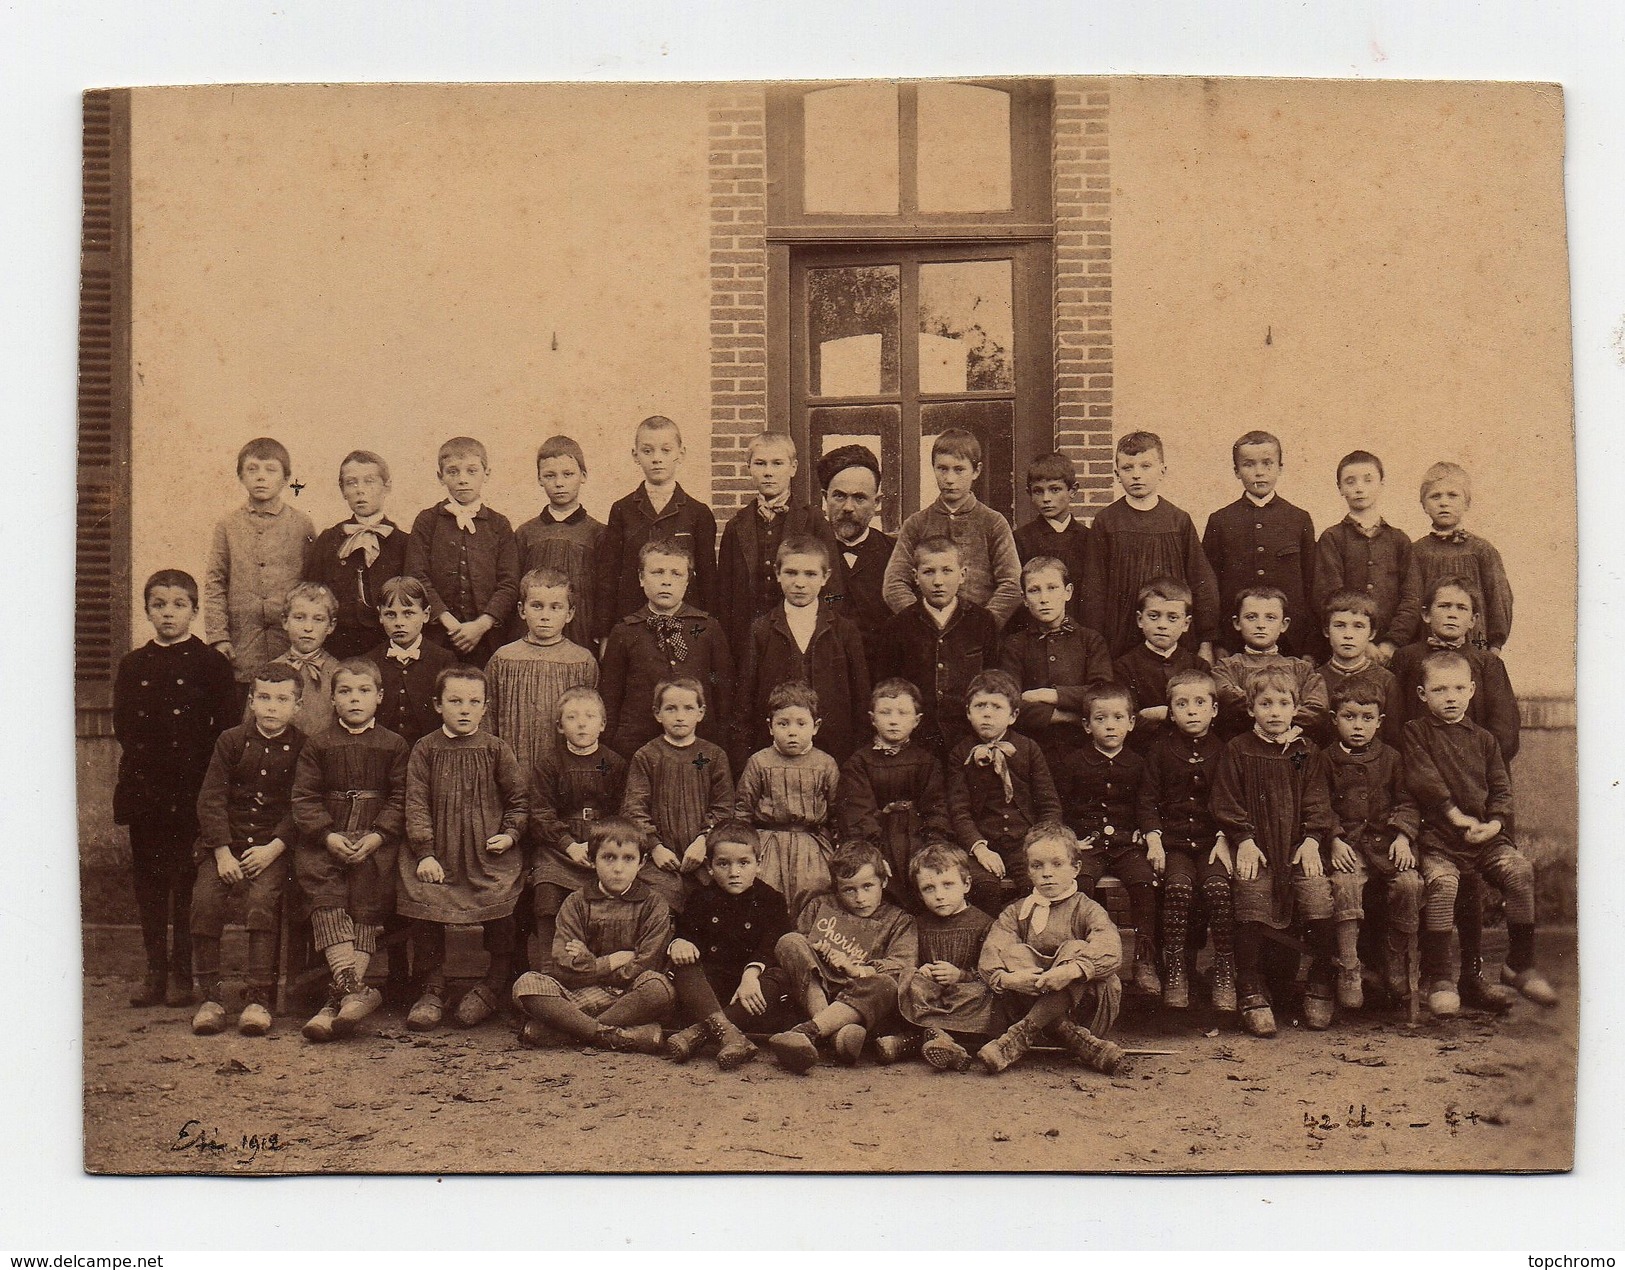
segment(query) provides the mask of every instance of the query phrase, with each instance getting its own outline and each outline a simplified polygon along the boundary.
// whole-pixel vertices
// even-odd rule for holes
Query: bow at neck
[[[338,558],[343,561],[358,549],[363,553],[365,566],[370,568],[376,561],[380,552],[381,542],[394,532],[394,526],[384,522],[382,513],[368,521],[359,519],[339,525],[346,538],[338,550]]]
[[[465,506],[454,499],[449,499],[441,508],[454,517],[459,529],[472,535],[476,534],[476,518],[483,508],[483,500]]]
[[[972,748],[965,760],[966,766],[973,762],[980,766],[991,766],[1002,782],[1006,803],[1013,801],[1013,786],[1007,760],[1016,753],[1016,746],[1007,739],[979,743]]]
[[[1063,893],[1052,898],[1047,898],[1041,895],[1035,890],[1024,899],[1018,912],[1018,919],[1025,922],[1030,918],[1029,936],[1035,936],[1042,933],[1047,926],[1052,907],[1065,901],[1077,893],[1078,887],[1074,880]]]

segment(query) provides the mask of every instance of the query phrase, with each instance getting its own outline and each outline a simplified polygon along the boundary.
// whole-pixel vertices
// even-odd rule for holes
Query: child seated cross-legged
[[[1078,1062],[1105,1075],[1115,1072],[1125,1056],[1122,1048],[1104,1038],[1120,1012],[1122,989],[1118,976],[1122,955],[1120,935],[1105,909],[1078,890],[1081,847],[1072,831],[1059,823],[1044,823],[1029,831],[1021,845],[1031,892],[1003,910],[986,935],[978,963],[979,972],[996,995],[998,1024],[1006,1029],[975,1055],[988,1074],[1004,1072],[1046,1036],[1053,1038]]]
[[[917,955],[916,929],[912,917],[883,899],[890,872],[884,856],[874,844],[860,841],[844,844],[829,861],[829,874],[834,893],[819,893],[798,915],[795,929],[781,938],[775,948],[778,965],[789,985],[790,1005],[806,1014],[807,1021],[771,1036],[768,1042],[779,1064],[798,1075],[809,1071],[818,1061],[820,1044],[831,1039],[836,1056],[847,1065],[856,1065],[869,1034],[896,1022],[899,985],[914,971]]]
[[[663,1042],[659,1022],[670,1012],[675,994],[663,970],[672,932],[670,910],[639,875],[647,850],[647,836],[635,823],[618,816],[593,822],[588,843],[595,877],[584,887],[569,896],[560,909],[551,957],[552,973],[526,972],[514,983],[511,995],[525,1017],[520,1043],[536,1047],[560,1036],[607,1050],[659,1053]]]
[[[1199,947],[1191,947],[1190,934],[1198,908],[1204,913],[1214,952],[1210,981],[1211,1000],[1215,1011],[1232,1013],[1237,1009],[1231,886],[1233,863],[1228,844],[1214,821],[1209,800],[1223,745],[1211,728],[1217,714],[1216,688],[1210,674],[1200,669],[1178,672],[1169,679],[1167,694],[1170,728],[1160,736],[1147,755],[1138,798],[1138,822],[1146,844],[1146,856],[1162,885],[1163,1004],[1176,1010],[1188,1007],[1190,971]]]
[[[416,743],[408,763],[405,803],[407,850],[399,853],[397,912],[415,921],[412,933],[413,970],[421,982],[420,996],[408,1015],[407,1026],[414,1031],[431,1031],[442,1021],[446,992],[446,928],[452,925],[481,925],[488,962],[486,974],[460,1001],[455,1015],[460,1026],[473,1027],[494,1014],[511,978],[517,937],[513,913],[520,897],[522,853],[515,849],[528,820],[528,783],[506,741],[480,729],[486,708],[485,672],[471,666],[456,666],[440,673],[436,695],[443,726]]]
[[[971,680],[964,707],[973,733],[955,747],[947,766],[949,817],[956,840],[973,858],[971,902],[991,916],[1001,910],[1007,896],[1018,895],[1027,889],[1023,842],[1028,831],[1037,823],[1061,819],[1061,804],[1047,761],[1035,741],[1013,730],[1019,704],[1019,687],[1003,671],[988,671]]]
[[[1212,816],[1235,849],[1234,909],[1237,982],[1243,1027],[1254,1036],[1273,1036],[1277,1030],[1263,964],[1266,929],[1282,931],[1304,924],[1311,958],[1304,1000],[1304,1023],[1317,1031],[1330,1026],[1334,1009],[1333,963],[1335,952],[1332,887],[1326,875],[1320,847],[1335,834],[1326,759],[1296,725],[1298,678],[1285,668],[1273,667],[1255,672],[1247,681],[1247,696],[1255,729],[1231,740],[1221,756],[1212,791]]]
[[[736,816],[756,826],[761,836],[760,867],[765,881],[786,898],[791,913],[799,913],[813,895],[828,888],[828,860],[834,849],[833,814],[840,774],[833,757],[813,746],[821,725],[818,694],[802,680],[791,680],[776,685],[767,699],[772,744],[752,755],[745,764],[737,786]]]
[[[644,832],[650,845],[640,876],[675,914],[682,911],[686,898],[685,877],[703,867],[706,856],[706,836],[712,827],[734,814],[735,792],[726,752],[696,733],[708,710],[704,687],[695,679],[680,678],[658,682],[653,693],[653,711],[662,733],[637,751],[629,765],[621,812]]]
[[[1289,656],[1280,651],[1280,638],[1290,627],[1285,594],[1277,588],[1266,586],[1249,586],[1236,597],[1236,613],[1231,622],[1241,637],[1242,651],[1215,661],[1212,672],[1219,692],[1221,734],[1228,737],[1247,733],[1254,725],[1247,684],[1252,675],[1267,667],[1279,670],[1293,678],[1296,713],[1292,723],[1313,737],[1318,737],[1327,715],[1326,687],[1310,659]]]
[[[618,813],[623,799],[627,762],[599,740],[604,730],[604,706],[596,690],[579,686],[565,690],[559,700],[556,725],[564,744],[543,755],[532,770],[530,831],[531,847],[530,881],[536,946],[531,968],[548,970],[559,909],[568,895],[586,885],[594,876],[589,851],[590,828],[594,822]]]
[[[910,872],[924,911],[916,917],[919,965],[899,992],[899,1012],[917,1031],[907,1035],[877,1037],[876,1050],[883,1062],[893,1062],[917,1051],[937,1070],[965,1071],[971,1064],[971,1054],[987,1042],[993,1027],[994,1003],[991,990],[978,971],[980,952],[993,918],[968,903],[972,864],[962,849],[940,842],[926,847],[911,860]]]
[[[1110,873],[1125,887],[1136,932],[1135,987],[1148,995],[1161,997],[1163,988],[1157,972],[1155,872],[1137,829],[1139,792],[1146,760],[1127,747],[1127,738],[1134,725],[1134,703],[1130,691],[1119,684],[1093,684],[1086,693],[1083,714],[1090,744],[1062,759],[1055,770],[1066,821],[1078,836],[1082,849],[1078,883],[1092,900],[1101,878]]]
[[[1430,1012],[1447,1018],[1459,1009],[1460,997],[1452,990],[1448,973],[1450,924],[1456,918],[1456,895],[1462,875],[1475,872],[1501,891],[1505,902],[1509,947],[1501,974],[1502,983],[1542,1006],[1556,1005],[1558,997],[1534,964],[1534,880],[1532,866],[1513,841],[1513,791],[1500,748],[1492,735],[1471,721],[1467,709],[1474,692],[1470,662],[1460,651],[1442,650],[1425,659],[1421,688],[1427,716],[1406,723],[1403,750],[1406,778],[1421,811],[1421,870],[1424,888],[1424,929],[1420,937],[1421,974],[1427,986]],[[1462,973],[1476,972],[1464,947]]]
[[[1142,637],[1141,642],[1115,659],[1112,679],[1131,688],[1138,707],[1135,729],[1130,733],[1129,744],[1141,753],[1147,753],[1158,738],[1171,730],[1167,703],[1168,687],[1174,675],[1195,670],[1210,671],[1210,667],[1181,642],[1191,625],[1192,589],[1176,579],[1164,577],[1150,580],[1138,593],[1135,622]]]
[[[896,906],[914,910],[917,898],[900,895],[897,881],[906,875],[914,854],[925,845],[953,841],[948,819],[946,786],[940,761],[933,751],[913,740],[922,715],[919,690],[910,681],[895,678],[881,681],[871,694],[870,718],[875,733],[872,745],[855,751],[841,768],[837,809],[841,842],[863,839],[882,847],[894,879],[887,895]]]
[[[366,985],[366,975],[387,915],[394,910],[397,847],[404,830],[404,796],[409,747],[403,739],[375,723],[382,678],[371,661],[353,658],[339,663],[331,685],[338,724],[306,740],[296,767],[292,798],[294,821],[301,835],[294,853],[294,873],[309,905],[315,941],[333,975],[327,1002],[303,1028],[305,1038],[319,1042],[346,1035],[381,1004],[380,992]]]
[[[676,923],[676,937],[667,950],[681,1013],[691,1025],[666,1037],[665,1053],[677,1063],[686,1061],[710,1042],[718,1043],[717,1062],[722,1070],[732,1070],[752,1060],[758,1051],[740,1030],[747,1025],[770,1029],[785,1021],[788,984],[775,964],[777,942],[791,929],[783,895],[758,875],[763,845],[754,827],[735,819],[721,824],[707,836],[707,867],[712,885],[698,889]]]
[[[1364,1003],[1359,948],[1360,924],[1368,917],[1363,900],[1368,889],[1381,888],[1384,925],[1385,987],[1396,1002],[1408,996],[1424,887],[1412,846],[1418,836],[1418,811],[1407,787],[1399,752],[1381,738],[1388,695],[1376,681],[1353,677],[1333,691],[1332,706],[1336,740],[1325,749],[1338,828],[1329,857],[1338,944],[1338,1005],[1357,1009]]]
[[[295,837],[291,800],[294,772],[305,737],[294,725],[304,681],[288,666],[271,663],[257,671],[249,689],[250,721],[222,732],[217,740],[197,798],[198,860],[190,916],[195,982],[202,1001],[191,1023],[194,1034],[217,1034],[227,1026],[220,981],[220,944],[228,908],[242,907],[249,938],[245,1004],[238,1022],[243,1035],[264,1035],[271,1027],[270,1005],[275,973],[275,954],[283,894],[289,874],[288,848]]]

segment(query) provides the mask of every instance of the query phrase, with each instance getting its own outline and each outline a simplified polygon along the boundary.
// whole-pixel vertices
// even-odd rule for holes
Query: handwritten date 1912
[[[238,1161],[250,1161],[263,1152],[277,1152],[287,1150],[290,1144],[277,1133],[239,1133],[235,1144],[222,1137],[218,1129],[205,1127],[200,1120],[190,1119],[182,1125],[169,1148],[172,1153],[195,1152],[201,1156],[222,1156],[236,1148]]]

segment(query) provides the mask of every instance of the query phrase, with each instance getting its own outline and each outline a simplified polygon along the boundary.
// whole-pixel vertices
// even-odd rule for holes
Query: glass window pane
[[[896,404],[841,407],[816,407],[809,410],[809,447],[815,463],[825,455],[845,445],[861,445],[878,458],[882,474],[881,522],[888,531],[895,531],[906,511],[901,501],[901,409]]]
[[[806,295],[810,394],[826,397],[885,395],[898,392],[898,362],[900,267],[896,265],[813,268],[806,272]]]
[[[1010,391],[1015,388],[1014,365],[1011,261],[1007,259],[921,265],[920,270],[920,388],[922,393],[958,393],[968,391]]]
[[[853,85],[810,92],[804,98],[804,157],[803,190],[804,210],[809,213],[868,214],[896,214],[899,209],[899,161],[897,87],[891,83]]]
[[[918,202],[922,212],[979,212],[1012,209],[1010,95],[999,90],[958,84],[921,84],[918,89]]]
[[[931,448],[939,434],[952,428],[963,428],[978,436],[982,449],[981,474],[976,486],[977,498],[1009,518],[1015,510],[1015,482],[1013,468],[1013,402],[1006,400],[929,403],[921,405],[920,471],[920,506],[926,506],[938,498],[932,469]]]

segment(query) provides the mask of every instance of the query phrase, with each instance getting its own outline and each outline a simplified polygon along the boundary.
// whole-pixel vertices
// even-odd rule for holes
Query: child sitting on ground
[[[304,691],[294,723],[305,737],[312,737],[333,726],[336,716],[331,692],[332,678],[340,662],[324,647],[335,626],[338,609],[336,597],[324,584],[298,583],[290,589],[286,598],[283,627],[288,643],[288,649],[274,660],[274,664],[287,665],[300,675]]]
[[[1055,773],[1066,821],[1078,837],[1082,849],[1078,886],[1093,900],[1100,879],[1109,873],[1124,885],[1136,931],[1135,986],[1148,995],[1161,997],[1163,989],[1157,970],[1155,873],[1137,829],[1139,792],[1145,761],[1125,744],[1135,721],[1134,703],[1128,688],[1105,682],[1091,686],[1086,693],[1084,711],[1089,745],[1061,759]]]
[[[875,1046],[882,1061],[894,1062],[917,1050],[937,1070],[967,1071],[972,1053],[987,1042],[993,1029],[994,1002],[992,992],[978,972],[979,956],[993,918],[968,903],[972,862],[960,848],[939,842],[925,848],[911,860],[910,870],[923,910],[916,918],[919,966],[903,984],[898,1005],[904,1020],[919,1030],[908,1036],[881,1036]]]
[[[382,678],[372,662],[353,658],[339,663],[331,683],[337,725],[306,740],[296,767],[292,798],[293,819],[300,835],[294,854],[294,873],[309,906],[315,943],[333,975],[326,1003],[302,1028],[306,1039],[321,1042],[346,1035],[381,1004],[380,992],[366,984],[366,973],[395,900],[396,851],[404,829],[404,794],[410,746],[400,737],[375,724]]]
[[[618,812],[623,800],[627,764],[623,758],[599,741],[604,729],[604,706],[596,690],[580,686],[567,689],[559,699],[556,727],[565,743],[544,754],[532,771],[530,820],[531,864],[528,881],[531,888],[536,946],[531,968],[547,970],[556,928],[556,916],[567,895],[582,888],[594,875],[588,848],[591,825]]]
[[[1223,744],[1211,729],[1217,714],[1216,688],[1210,673],[1188,669],[1170,677],[1167,691],[1169,726],[1148,752],[1138,798],[1138,823],[1145,839],[1147,859],[1162,883],[1163,1004],[1176,1010],[1188,1007],[1190,971],[1199,947],[1192,947],[1190,936],[1199,903],[1214,948],[1209,991],[1215,1011],[1232,1013],[1237,1009],[1231,888],[1233,861],[1224,835],[1217,828],[1210,806],[1211,791]]]
[[[954,748],[947,765],[949,817],[957,841],[973,858],[971,902],[991,916],[1002,909],[1004,898],[1027,890],[1023,844],[1027,832],[1038,823],[1061,819],[1061,803],[1046,759],[1034,740],[1012,730],[1019,705],[1019,687],[1002,670],[981,673],[970,682],[965,709],[973,733]]]
[[[1460,1000],[1449,981],[1449,935],[1461,876],[1471,870],[1503,893],[1510,944],[1501,973],[1501,982],[1542,1006],[1554,1006],[1559,998],[1534,965],[1534,870],[1513,839],[1513,790],[1495,737],[1472,722],[1467,709],[1474,692],[1470,662],[1461,652],[1445,650],[1430,655],[1424,663],[1421,690],[1428,713],[1405,726],[1403,755],[1407,782],[1422,814],[1421,859],[1425,916],[1420,953],[1430,1012],[1448,1018],[1459,1010]],[[1464,948],[1462,974],[1468,974],[1468,950]]]
[[[1053,760],[1088,743],[1083,724],[1084,694],[1091,683],[1113,679],[1112,659],[1102,636],[1078,624],[1073,616],[1074,582],[1068,566],[1058,559],[1040,556],[1029,559],[1022,568],[1022,589],[1027,621],[1019,626],[1013,622],[1001,641],[1000,667],[1023,688],[1016,728],[1035,739]]]
[[[596,652],[597,646],[592,606],[596,584],[597,553],[605,526],[589,515],[580,502],[580,491],[588,472],[582,448],[573,438],[561,434],[547,438],[537,450],[536,463],[538,482],[547,500],[539,514],[514,530],[521,576],[539,568],[561,571],[569,582],[573,614],[564,629],[564,639]]]
[[[1399,752],[1381,738],[1387,694],[1372,680],[1353,677],[1333,691],[1332,707],[1337,739],[1326,747],[1333,807],[1338,826],[1329,859],[1337,934],[1338,1005],[1354,1010],[1364,1004],[1359,947],[1360,926],[1367,916],[1363,900],[1368,887],[1381,888],[1384,923],[1385,985],[1395,1002],[1407,997],[1414,960],[1423,887],[1413,848],[1419,827],[1417,807],[1408,790]]]
[[[1380,659],[1373,642],[1377,609],[1371,595],[1346,589],[1327,598],[1323,611],[1324,629],[1332,656],[1318,669],[1330,697],[1334,701],[1340,688],[1357,683],[1369,684],[1378,693],[1383,715],[1382,738],[1391,746],[1397,746],[1405,717],[1396,677],[1387,667],[1388,656]],[[1329,741],[1336,742],[1336,731],[1328,721]]]
[[[407,534],[386,516],[383,505],[391,487],[388,464],[377,454],[358,449],[348,454],[341,462],[338,481],[340,492],[351,511],[350,519],[331,526],[317,537],[307,553],[303,569],[304,581],[326,585],[339,600],[336,627],[326,646],[340,660],[363,655],[372,645],[378,633],[378,589],[382,583],[405,572]]]
[[[387,579],[378,590],[379,620],[386,640],[367,655],[379,669],[384,683],[377,717],[379,725],[398,734],[411,745],[442,725],[435,704],[435,688],[440,672],[457,663],[456,656],[444,647],[422,638],[428,615],[427,591],[415,577],[401,576]]]
[[[166,568],[151,575],[144,586],[144,608],[155,638],[121,658],[113,688],[113,729],[121,750],[113,803],[114,822],[129,826],[133,886],[146,958],[146,977],[129,1002],[134,1007],[193,1004],[190,909],[195,869],[193,850],[198,837],[197,798],[220,732],[237,722],[237,692],[230,662],[190,633],[198,608],[198,586],[190,574]]]
[[[1254,727],[1247,684],[1252,676],[1264,668],[1274,668],[1292,677],[1297,711],[1292,723],[1307,733],[1318,736],[1328,713],[1326,687],[1309,659],[1284,655],[1280,648],[1280,638],[1291,625],[1285,609],[1286,597],[1277,587],[1249,586],[1237,597],[1237,611],[1232,623],[1242,639],[1242,652],[1220,658],[1212,668],[1219,695],[1221,734],[1235,737]]]
[[[526,635],[498,649],[486,666],[489,689],[488,713],[491,730],[508,742],[525,773],[531,773],[544,756],[555,751],[558,745],[558,704],[564,692],[575,687],[596,687],[599,667],[591,652],[566,638],[564,632],[574,616],[574,592],[568,577],[554,569],[536,569],[524,575],[519,585],[519,613]]]
[[[407,850],[399,853],[397,912],[415,921],[412,933],[413,968],[422,985],[406,1023],[414,1031],[432,1031],[442,1020],[446,994],[446,929],[452,925],[481,925],[488,958],[486,974],[459,1002],[455,1018],[461,1026],[474,1027],[494,1014],[512,977],[516,932],[513,914],[520,895],[523,853],[515,849],[528,820],[528,782],[507,742],[480,728],[487,708],[485,672],[471,666],[457,666],[440,673],[435,695],[443,726],[416,743],[408,763],[405,802]]]
[[[1465,469],[1456,463],[1438,462],[1426,469],[1421,484],[1421,505],[1431,521],[1431,530],[1413,543],[1401,601],[1402,606],[1419,607],[1422,600],[1443,577],[1467,578],[1468,589],[1482,599],[1466,641],[1474,648],[1499,653],[1509,637],[1513,619],[1513,594],[1499,551],[1486,540],[1461,527],[1471,503],[1471,480]]]
[[[870,717],[874,732],[873,744],[854,753],[841,768],[837,807],[841,841],[866,840],[880,847],[887,859],[895,887],[887,893],[892,903],[911,910],[917,905],[897,892],[894,882],[905,875],[916,852],[927,844],[952,842],[947,810],[946,786],[939,758],[929,748],[912,741],[922,715],[919,690],[906,679],[883,679],[870,696]]]
[[[735,819],[718,826],[707,838],[707,865],[712,885],[698,890],[677,922],[676,936],[667,951],[681,1013],[693,1022],[665,1039],[665,1053],[676,1062],[685,1062],[709,1042],[718,1043],[717,1065],[726,1072],[751,1061],[758,1051],[740,1030],[746,1025],[773,1027],[768,1018],[784,1015],[788,985],[775,963],[776,944],[791,928],[783,895],[758,876],[763,847],[755,829]]]
[[[1377,508],[1385,473],[1380,458],[1365,450],[1354,450],[1340,459],[1336,473],[1337,487],[1349,509],[1347,516],[1321,533],[1317,548],[1315,583],[1315,609],[1324,614],[1332,595],[1347,590],[1367,596],[1373,604],[1372,657],[1381,665],[1386,665],[1396,651],[1414,638],[1419,620],[1419,597],[1405,606],[1400,597],[1410,567],[1411,541],[1402,531],[1386,523]]]
[[[1283,666],[1254,671],[1245,687],[1254,728],[1227,743],[1214,778],[1211,806],[1215,822],[1235,849],[1234,905],[1236,966],[1242,1026],[1254,1036],[1274,1036],[1276,1027],[1264,965],[1265,930],[1285,931],[1300,923],[1305,926],[1311,959],[1304,999],[1304,1024],[1317,1031],[1329,1027],[1333,1017],[1335,937],[1331,883],[1325,874],[1321,848],[1335,832],[1326,759],[1294,723],[1299,678]]]
[[[245,1001],[237,1026],[243,1035],[263,1035],[270,1030],[277,940],[283,894],[289,874],[288,848],[294,839],[291,797],[296,764],[305,738],[293,724],[303,687],[302,677],[288,666],[271,663],[257,671],[250,687],[249,721],[219,734],[197,800],[199,830],[197,863],[190,918],[197,991],[202,1000],[191,1023],[194,1034],[219,1034],[227,1025],[220,974],[220,944],[228,908],[242,909],[249,937]]]
[[[750,756],[738,781],[735,812],[738,818],[754,825],[760,833],[759,865],[765,882],[786,899],[790,912],[798,914],[812,896],[828,888],[828,860],[834,849],[833,814],[840,772],[832,756],[813,746],[821,724],[818,695],[802,680],[791,680],[776,685],[766,701],[772,744]]]
[[[526,972],[513,984],[512,998],[525,1017],[520,1043],[535,1046],[561,1036],[606,1050],[660,1053],[662,1040],[659,1022],[670,1012],[675,994],[663,970],[672,930],[670,913],[663,901],[639,878],[647,841],[642,829],[623,817],[610,817],[593,822],[588,845],[595,877],[583,888],[571,894],[560,908],[551,956],[552,973]]]
[[[688,677],[658,682],[653,693],[653,711],[662,733],[639,749],[629,764],[621,814],[638,826],[651,845],[639,875],[675,914],[682,911],[686,898],[685,876],[704,866],[707,832],[734,813],[735,791],[726,752],[696,733],[706,714],[706,692],[699,682]]]
[[[885,858],[875,845],[861,841],[844,844],[829,861],[829,875],[834,894],[820,893],[799,913],[795,930],[782,937],[775,948],[778,964],[788,983],[790,1004],[807,1015],[807,1021],[771,1036],[768,1043],[780,1065],[800,1075],[810,1070],[819,1061],[819,1044],[831,1038],[836,1056],[847,1065],[856,1065],[869,1033],[881,1031],[896,1020],[898,987],[915,969],[917,953],[914,919],[883,899],[889,873]]]
[[[1072,831],[1056,822],[1034,826],[1023,841],[1024,876],[1030,880],[1031,893],[1006,907],[986,934],[977,968],[996,995],[998,1025],[1006,1030],[979,1050],[976,1057],[990,1075],[1005,1071],[1044,1037],[1052,1037],[1078,1062],[1105,1075],[1115,1072],[1125,1056],[1122,1048],[1104,1038],[1118,1016],[1122,991],[1118,973],[1123,955],[1119,933],[1104,908],[1078,891],[1081,846]]]
[[[1192,590],[1174,578],[1157,578],[1146,584],[1138,594],[1135,619],[1142,641],[1115,659],[1112,679],[1129,687],[1139,708],[1134,731],[1130,735],[1130,746],[1145,754],[1159,737],[1170,732],[1168,691],[1173,675],[1194,670],[1210,673],[1212,669],[1181,641],[1191,627]]]

